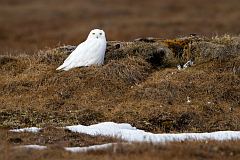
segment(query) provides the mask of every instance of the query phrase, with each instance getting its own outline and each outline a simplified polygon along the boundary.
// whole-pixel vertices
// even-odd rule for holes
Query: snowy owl
[[[103,30],[97,29],[93,29],[89,34],[86,40],[77,46],[77,47],[67,58],[61,66],[60,66],[55,70],[64,70],[66,71],[73,68],[77,67],[95,65],[99,65],[103,64],[104,60],[105,53],[106,49],[107,42],[106,41],[105,33]]]

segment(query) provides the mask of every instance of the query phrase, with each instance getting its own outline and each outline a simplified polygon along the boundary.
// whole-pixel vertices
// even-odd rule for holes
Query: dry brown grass
[[[116,146],[107,150],[103,151],[97,151],[85,153],[72,153],[64,151],[62,148],[56,146],[46,150],[40,151],[28,149],[15,149],[10,146],[6,148],[1,148],[0,158],[3,159],[13,160],[18,159],[29,159],[33,160],[38,159],[47,159],[51,160],[60,159],[81,159],[85,160],[94,159],[105,159],[124,160],[131,159],[135,160],[140,159],[146,160],[153,159],[163,160],[168,159],[177,159],[184,160],[189,159],[193,160],[204,159],[219,159],[234,160],[240,158],[240,150],[238,141],[228,141],[224,142],[206,141],[204,142],[179,142],[164,144],[166,145],[161,144],[155,145],[146,143],[142,144],[138,144],[124,145],[120,144]]]
[[[130,0],[123,0],[118,3],[111,0],[96,1],[72,0],[71,3],[65,0],[44,0],[38,1],[0,0],[0,105],[0,159],[129,159],[239,159],[239,142],[210,142],[206,144],[202,142],[193,142],[173,143],[166,145],[138,144],[130,146],[120,146],[115,153],[112,148],[104,152],[98,152],[86,154],[73,154],[63,151],[62,146],[81,146],[119,141],[115,139],[104,137],[95,137],[69,132],[54,127],[77,124],[91,124],[104,121],[127,122],[141,129],[154,132],[201,132],[221,130],[239,130],[240,104],[240,50],[240,38],[229,35],[240,35],[240,9],[239,0],[203,0],[199,1],[189,0],[152,0],[148,1]],[[131,40],[141,37],[161,37],[161,39],[139,39],[133,43],[109,42],[105,65],[101,67],[91,66],[93,67],[74,69],[68,72],[55,72],[56,67],[60,65],[67,56],[66,47],[62,49],[45,49],[66,44],[77,44],[85,39],[87,33],[93,28],[101,28],[105,30],[108,40]],[[35,134],[27,133],[13,134],[5,129],[24,127],[28,126],[47,127],[42,132]],[[15,145],[32,143],[47,145],[52,149],[42,151],[12,149]],[[195,66],[179,72],[175,65],[184,63],[190,59],[195,60]],[[188,37],[164,40],[166,38],[179,37],[195,33],[213,38]],[[187,103],[187,97],[190,97],[191,103]]]
[[[153,157],[157,159],[176,158],[189,159],[225,157],[231,159],[239,157],[239,148],[230,146],[239,142],[213,142],[206,144],[195,142],[173,143],[165,146],[148,144],[135,145],[127,147],[120,147],[115,154],[110,150],[88,154],[70,154],[55,146],[82,146],[112,142],[119,142],[119,140],[105,137],[95,137],[69,132],[55,127],[77,124],[87,125],[105,121],[126,122],[138,128],[153,132],[207,132],[221,130],[240,130],[239,120],[240,114],[240,46],[239,37],[219,37],[211,39],[196,37],[185,37],[180,39],[168,40],[155,39],[147,42],[142,41],[128,42],[109,42],[106,55],[106,63],[102,66],[96,66],[76,68],[66,72],[60,72],[55,70],[68,55],[67,47],[40,51],[32,55],[0,56],[0,98],[1,144],[3,158],[15,159],[19,157],[25,159],[42,158],[53,159],[76,158],[95,159],[98,155],[105,159],[135,159],[139,158],[148,159]],[[5,129],[31,126],[48,127],[38,134],[25,133],[12,134],[6,131]],[[32,143],[51,146],[53,148],[45,151],[15,150],[11,147],[17,144],[29,144]],[[177,70],[176,65],[187,61],[191,57],[195,62],[194,66],[181,71]],[[187,97],[190,97],[191,102],[187,103]]]
[[[239,110],[239,40],[236,38],[227,44],[219,44],[212,40],[205,40],[201,38],[190,38],[172,40],[157,40],[153,43],[139,42],[109,42],[108,50],[106,58],[106,64],[100,67],[95,66],[73,69],[67,72],[58,72],[54,69],[63,61],[67,54],[61,50],[56,50],[41,51],[32,56],[24,55],[14,57],[8,56],[2,56],[0,60],[1,78],[1,90],[0,94],[2,127],[6,128],[33,126],[45,126],[49,124],[56,126],[61,126],[73,124],[91,124],[103,121],[128,122],[138,127],[149,131],[166,132],[174,132],[195,131],[199,132],[221,130],[239,130]],[[176,68],[177,63],[185,60],[185,50],[189,51],[188,55],[195,60],[195,66],[179,72]],[[159,61],[154,61],[148,60],[160,56]],[[176,50],[175,44],[184,49]],[[190,97],[192,103],[187,103],[187,97]],[[183,40],[188,42],[182,43]],[[162,48],[160,52],[157,51]]]
[[[82,134],[72,132],[66,129],[57,128],[49,126],[49,127],[44,128],[37,133],[24,132],[20,132],[20,133],[3,130],[0,131],[1,137],[0,145],[6,145],[6,144],[14,146],[25,145],[35,144],[38,145],[43,145],[53,147],[57,147],[61,148],[66,147],[77,147],[93,145],[108,143],[115,142],[120,142],[122,141],[111,137],[93,136]]]

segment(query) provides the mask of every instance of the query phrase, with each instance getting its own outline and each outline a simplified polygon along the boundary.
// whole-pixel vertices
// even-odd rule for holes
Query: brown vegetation
[[[65,0],[44,0],[38,1],[0,0],[0,121],[0,159],[129,159],[240,159],[239,141],[215,142],[181,142],[155,145],[151,144],[134,144],[127,146],[119,144],[117,148],[84,154],[78,153],[74,154],[62,150],[66,146],[86,146],[111,142],[121,142],[121,140],[108,137],[94,137],[87,135],[70,132],[56,127],[77,124],[87,125],[105,121],[126,122],[138,128],[157,133],[174,132],[207,132],[221,130],[240,130],[240,36],[240,27],[239,0],[203,0],[199,1],[189,0],[153,0],[149,1],[129,0],[123,0],[117,3],[111,0],[96,1],[72,0],[71,3]],[[108,40],[132,41],[131,42],[109,41],[104,65],[73,69],[67,72],[59,72],[55,70],[63,61],[75,46],[54,47],[64,44],[78,44],[86,38],[87,34],[92,28],[101,28],[106,32]],[[7,129],[33,126],[45,128],[40,133],[12,133]],[[32,144],[46,145],[50,148],[42,151],[13,148],[17,145]],[[177,65],[186,63],[190,59],[194,61],[194,65],[184,70],[177,70]],[[217,36],[225,33],[239,36]],[[210,37],[214,38],[198,37],[191,33]],[[162,37],[160,39],[138,37]],[[194,35],[188,38],[181,35]],[[184,37],[174,39],[172,37]]]
[[[35,135],[28,133],[13,134],[1,129],[2,146],[9,146],[2,156],[6,156],[10,152],[14,152],[12,159],[16,155],[32,159],[25,154],[26,151],[12,151],[11,146],[15,144],[28,144],[32,142],[36,144],[71,146],[81,146],[104,143],[119,140],[103,137],[94,137],[69,132],[54,127],[78,124],[87,125],[105,121],[127,122],[138,128],[153,132],[207,132],[221,130],[239,130],[240,105],[240,41],[239,37],[226,36],[209,39],[194,36],[170,40],[150,39],[139,39],[133,42],[108,42],[105,64],[101,66],[96,66],[76,68],[66,72],[55,71],[74,47],[62,47],[50,50],[40,51],[33,55],[0,56],[0,88],[0,112],[1,128],[5,129],[34,126],[47,128]],[[145,150],[133,145],[127,150],[120,148],[119,153],[113,156],[111,152],[97,153],[82,156],[93,158],[98,155],[114,157],[121,159],[126,158],[126,154],[133,158],[142,155],[146,160],[148,156],[159,156],[160,153],[166,156],[196,157],[201,156],[218,158],[218,154],[211,155],[211,151],[202,149],[200,154],[197,150],[203,146],[199,143],[190,143],[191,147],[195,147],[189,154],[183,155],[186,146],[174,155],[172,150],[164,149],[151,145]],[[59,149],[44,151],[31,151],[33,155],[37,154],[41,157],[50,154],[49,158],[62,158],[80,156],[76,154],[70,154]],[[175,65],[183,63],[190,59],[194,60],[194,66],[179,71]],[[222,150],[215,153],[229,154],[239,156],[238,148],[230,148],[229,151]],[[179,150],[181,144],[171,144],[163,147]],[[233,142],[229,142],[223,146],[227,147]],[[187,103],[187,96],[191,102]],[[219,142],[217,146],[223,145]]]
[[[158,145],[143,143],[145,144],[138,144],[124,145],[120,144],[112,148],[106,150],[100,151],[96,151],[85,153],[72,153],[65,151],[61,148],[57,146],[53,146],[49,149],[40,151],[36,150],[15,148],[7,147],[3,149],[5,150],[0,149],[1,152],[0,157],[2,159],[14,160],[17,159],[29,159],[33,160],[42,159],[47,159],[51,160],[60,159],[58,160],[67,159],[81,159],[85,160],[94,159],[102,159],[106,160],[110,159],[117,160],[138,160],[140,159],[145,160],[154,159],[158,160],[175,159],[184,160],[189,159],[193,160],[204,159],[217,159],[234,160],[240,158],[240,154],[239,141],[230,141],[222,142],[208,141],[203,142],[179,142],[164,144],[156,144]]]
[[[73,69],[67,72],[56,72],[56,68],[68,55],[61,49],[57,49],[39,52],[33,55],[20,55],[15,57],[7,56],[2,56],[0,60],[1,78],[1,113],[2,128],[8,128],[34,126],[62,126],[76,124],[91,124],[104,121],[128,122],[139,128],[149,131],[162,132],[200,132],[222,130],[239,130],[239,104],[240,100],[239,89],[240,85],[239,74],[239,37],[229,37],[226,41],[225,37],[220,38],[223,42],[217,40],[217,38],[211,40],[195,37],[184,38],[173,40],[156,40],[150,43],[141,41],[131,42],[109,42],[105,65],[99,67],[95,66]],[[196,62],[194,66],[181,71],[177,70],[176,65],[190,58]],[[191,98],[191,103],[187,103],[187,97]]]
[[[51,127],[52,126],[44,128],[43,129],[36,133],[24,132],[20,132],[20,133],[3,130],[0,131],[1,138],[0,145],[7,145],[5,144],[14,145],[27,145],[32,144],[41,145],[45,145],[53,147],[57,147],[61,148],[70,146],[73,147],[77,147],[93,145],[116,142],[120,142],[122,141],[110,137],[92,136],[84,134],[75,133],[68,130],[67,129]]]

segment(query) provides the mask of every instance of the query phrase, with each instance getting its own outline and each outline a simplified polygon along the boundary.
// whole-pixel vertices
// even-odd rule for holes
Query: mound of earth
[[[65,46],[49,50],[41,51],[31,55],[5,56],[0,56],[0,104],[0,114],[1,128],[62,126],[77,124],[88,125],[104,121],[127,122],[140,129],[153,132],[207,132],[221,130],[240,130],[240,37],[232,37],[228,36],[209,38],[193,36],[166,40],[154,38],[141,38],[131,42],[110,41],[108,44],[104,66],[79,67],[66,72],[55,71],[58,67],[75,47],[71,46]],[[182,65],[190,60],[194,62],[192,66],[185,69],[178,70],[176,65]]]

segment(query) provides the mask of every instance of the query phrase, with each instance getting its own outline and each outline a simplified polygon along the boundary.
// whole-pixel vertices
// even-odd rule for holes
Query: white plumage
[[[86,40],[77,46],[77,47],[67,58],[62,65],[57,68],[56,70],[64,70],[66,71],[73,68],[77,67],[95,65],[101,65],[104,63],[104,59],[106,48],[107,43],[106,40],[105,33],[103,30],[97,29],[93,29],[89,34]]]

